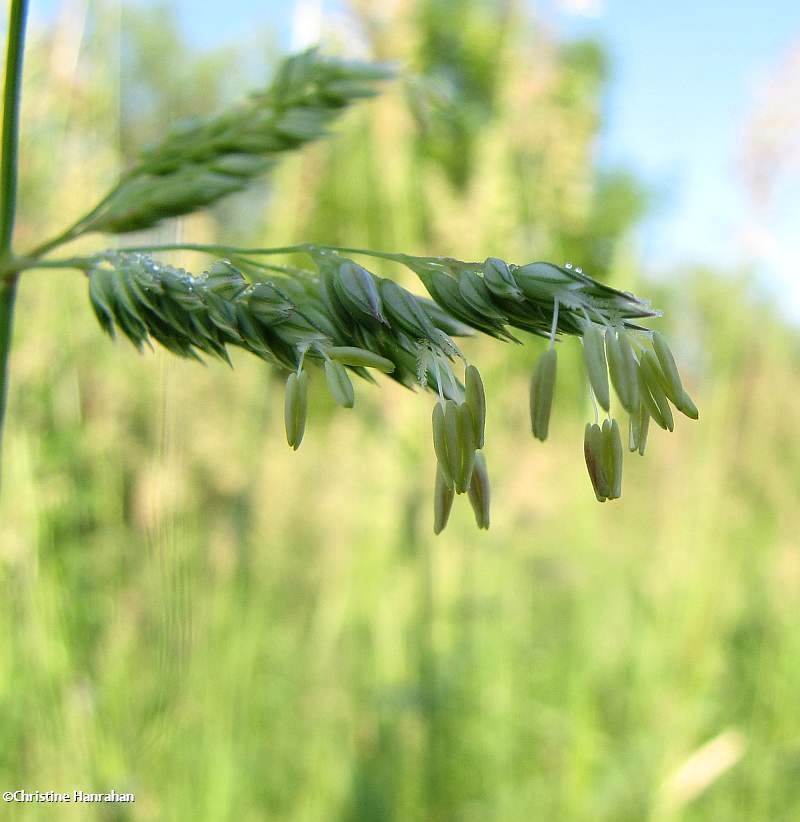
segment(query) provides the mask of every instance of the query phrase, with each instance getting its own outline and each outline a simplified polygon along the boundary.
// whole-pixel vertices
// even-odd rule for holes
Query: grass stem
[[[6,271],[0,270],[0,457],[2,453],[2,433],[5,414],[8,377],[8,361],[12,341],[13,317],[18,277],[18,273],[6,267],[8,262],[13,260],[12,243],[17,196],[19,116],[25,29],[28,5],[27,0],[12,0],[10,7],[3,100],[3,113],[2,134],[0,138],[0,258]]]

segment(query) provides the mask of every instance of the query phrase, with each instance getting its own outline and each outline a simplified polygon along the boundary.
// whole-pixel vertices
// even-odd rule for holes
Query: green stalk
[[[8,355],[11,347],[13,326],[13,315],[16,296],[17,280],[16,274],[0,283],[0,459],[2,455],[2,428],[5,415],[7,394],[8,370]]]
[[[340,252],[358,254],[401,262],[409,255],[355,248],[319,245],[311,243],[302,243],[289,246],[273,247],[247,247],[241,248],[218,244],[185,243],[162,244],[122,247],[115,249],[120,252],[156,253],[160,251],[194,251],[212,254],[263,255],[273,255],[299,253],[308,253],[315,250]]]
[[[2,166],[0,170],[0,254],[9,255],[15,215],[17,182],[17,163],[20,97],[24,43],[24,36],[28,2],[24,0],[11,0],[3,105],[2,146]]]
[[[2,431],[5,414],[8,378],[8,359],[12,340],[13,320],[18,274],[9,263],[13,261],[12,244],[17,195],[18,143],[20,99],[25,29],[28,5],[27,0],[12,0],[10,8],[3,103],[2,135],[0,139],[0,298],[0,456],[2,452]]]
[[[76,257],[48,260],[42,260],[34,257],[24,256],[15,256],[13,263],[13,271],[19,272],[32,269],[75,269],[87,272],[91,267],[93,261],[91,257]]]
[[[203,253],[227,255],[235,254],[272,255],[298,253],[303,253],[314,247],[322,249],[328,247],[299,244],[288,246],[268,248],[240,248],[218,244],[186,243],[163,244],[121,247],[113,250],[125,253],[154,253],[166,251],[194,251]]]
[[[277,247],[270,247],[240,248],[217,244],[185,243],[162,244],[122,247],[114,249],[119,252],[154,253],[169,251],[195,251],[210,254],[232,255],[240,257],[244,255],[277,255],[299,253],[311,254],[315,251],[331,251],[343,253],[360,255],[387,260],[407,265],[408,261],[415,260],[414,255],[357,248],[347,247],[318,245],[313,243],[303,243],[289,246]],[[467,263],[461,262],[462,268],[467,266],[474,270],[480,270],[481,263]]]
[[[54,237],[40,244],[30,251],[27,256],[34,258],[41,257],[51,250],[79,237],[85,233],[86,227],[90,222],[106,205],[117,191],[122,181],[121,179],[117,184],[97,205],[66,229]]]

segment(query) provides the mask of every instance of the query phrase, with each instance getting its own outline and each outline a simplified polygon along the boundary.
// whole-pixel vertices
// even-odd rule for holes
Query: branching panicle
[[[381,370],[405,386],[420,384],[438,395],[433,417],[433,438],[437,456],[436,531],[443,529],[452,494],[469,493],[479,526],[488,527],[489,488],[483,449],[486,412],[483,384],[476,366],[465,364],[463,383],[454,368],[464,358],[451,335],[479,332],[518,342],[509,329],[527,331],[551,341],[537,367],[531,387],[531,427],[536,439],[547,439],[556,384],[557,336],[569,335],[581,337],[590,390],[605,412],[611,409],[609,377],[623,408],[631,415],[631,449],[643,451],[649,417],[665,428],[674,428],[669,403],[695,419],[696,409],[684,390],[665,340],[642,329],[635,321],[658,314],[632,294],[611,288],[570,267],[538,262],[516,267],[492,257],[482,264],[456,260],[304,245],[283,251],[303,251],[311,258],[316,271],[263,263],[273,249],[230,250],[233,261],[219,260],[197,278],[137,252],[108,252],[96,258],[89,273],[89,294],[101,325],[110,334],[117,328],[139,348],[151,337],[175,353],[196,358],[204,352],[228,360],[227,347],[238,346],[288,371],[286,402],[287,439],[294,449],[299,446],[306,424],[306,361],[324,366],[327,385],[336,403],[351,408],[356,400],[347,370],[371,380],[368,369]],[[585,449],[587,465],[598,500],[615,499],[621,494],[622,450],[618,424],[610,418],[587,428]],[[344,251],[393,260],[416,272],[433,298],[433,303],[370,271],[344,255]]]
[[[187,122],[174,127],[160,143],[143,152],[138,163],[123,176],[119,184],[99,207],[78,224],[73,236],[94,231],[121,233],[148,228],[163,219],[193,212],[249,185],[254,178],[269,170],[279,155],[324,136],[335,119],[353,102],[376,95],[378,83],[393,76],[389,67],[323,57],[313,48],[284,61],[270,87],[264,91],[252,94],[247,102],[214,118]]]

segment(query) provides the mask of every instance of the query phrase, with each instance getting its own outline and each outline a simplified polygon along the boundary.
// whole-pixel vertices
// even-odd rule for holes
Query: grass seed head
[[[382,371],[407,387],[417,384],[441,394],[432,414],[433,441],[438,464],[439,506],[435,524],[444,528],[447,494],[469,493],[479,523],[488,522],[488,480],[480,448],[484,445],[486,400],[483,382],[475,365],[466,365],[463,386],[454,373],[453,364],[462,355],[451,336],[481,331],[497,338],[511,340],[510,327],[548,338],[552,344],[538,361],[531,384],[530,407],[532,432],[540,441],[548,437],[557,372],[556,337],[563,334],[583,337],[584,360],[593,391],[603,409],[610,408],[609,379],[631,419],[629,447],[644,454],[650,417],[665,429],[674,428],[669,399],[686,415],[697,419],[697,409],[682,386],[678,395],[672,355],[661,337],[636,360],[629,335],[639,328],[633,321],[653,314],[648,305],[632,295],[600,284],[578,271],[544,262],[512,267],[494,257],[479,265],[452,259],[385,255],[415,270],[434,300],[419,296],[349,260],[333,248],[307,248],[317,271],[270,265],[249,274],[247,256],[231,248],[231,260],[219,260],[198,278],[141,254],[110,251],[93,258],[89,273],[89,298],[102,328],[112,336],[118,329],[140,349],[154,339],[176,354],[199,359],[205,353],[227,360],[229,346],[238,346],[289,372],[284,409],[287,440],[295,450],[303,439],[307,413],[307,373],[303,364],[323,366],[328,388],[337,403],[351,408],[355,399],[351,373],[372,381],[371,369]],[[584,441],[585,458],[595,492],[601,502],[621,494],[622,445],[617,421],[607,420],[601,425],[587,426]],[[590,310],[598,322],[586,319]]]
[[[329,127],[350,104],[376,93],[378,83],[391,77],[393,73],[385,66],[343,61],[321,56],[314,48],[288,58],[281,64],[270,87],[251,95],[246,102],[210,119],[200,119],[174,127],[161,142],[143,152],[102,205],[82,227],[82,232],[99,231],[118,233],[147,228],[166,218],[191,213],[249,185],[254,178],[269,170],[279,155],[324,136]]]

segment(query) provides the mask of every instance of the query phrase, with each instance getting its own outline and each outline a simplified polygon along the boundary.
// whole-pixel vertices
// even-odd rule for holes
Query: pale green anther
[[[447,400],[444,409],[444,434],[447,463],[447,471],[453,478],[457,494],[464,492],[460,490],[462,461],[461,453],[461,444],[459,432],[459,420],[458,407],[453,400]]]
[[[368,350],[350,346],[335,346],[329,348],[326,352],[331,359],[346,365],[374,368],[385,373],[392,373],[395,369],[394,363],[386,358],[376,354]]]
[[[670,400],[677,405],[684,392],[681,380],[672,354],[664,338],[659,332],[655,331],[652,337],[653,347],[660,366],[660,371],[663,376],[665,390]]]
[[[624,367],[619,342],[614,329],[609,326],[605,332],[605,342],[606,354],[611,382],[622,405],[626,410],[630,410],[630,395],[629,386],[625,379]]]
[[[629,421],[629,451],[634,452],[638,450],[640,455],[644,456],[648,433],[650,416],[643,403],[635,412],[630,414]]]
[[[634,412],[638,406],[638,381],[636,371],[636,364],[627,338],[620,336],[609,326],[605,333],[605,340],[608,368],[614,388],[622,406],[630,413]]]
[[[447,524],[452,507],[454,496],[454,489],[452,484],[448,482],[442,471],[441,463],[437,465],[434,493],[434,534],[437,535],[443,531]]]
[[[695,420],[699,419],[699,412],[695,404],[690,396],[684,389],[676,404],[676,408],[689,418]]]
[[[621,495],[623,450],[619,427],[616,419],[606,419],[603,424],[602,431],[604,446],[603,451],[609,490],[608,499],[618,499]]]
[[[468,365],[465,371],[465,401],[471,411],[476,441],[476,447],[479,449],[484,447],[486,407],[484,387],[478,369],[472,365]]]
[[[670,431],[674,431],[674,420],[669,404],[658,362],[652,352],[646,351],[642,353],[641,364],[641,370],[653,399],[657,405],[666,429]]]
[[[660,427],[664,430],[668,430],[667,422],[662,415],[660,407],[656,402],[651,393],[644,374],[644,369],[641,365],[638,373],[640,402],[650,416],[656,423]]]
[[[459,468],[456,480],[456,492],[465,493],[469,488],[475,462],[476,448],[476,442],[473,418],[470,408],[465,402],[457,407],[458,436],[459,446]]]
[[[444,409],[442,403],[437,402],[434,407],[432,415],[432,427],[434,448],[438,463],[445,481],[452,488],[454,484],[453,474],[450,468],[450,462],[448,454],[447,441],[445,433],[445,420]]]
[[[639,411],[640,419],[639,428],[638,451],[640,456],[644,456],[647,442],[650,416],[645,408],[643,407]]]
[[[557,357],[555,348],[547,350],[540,358],[533,375],[530,390],[530,411],[532,434],[541,441],[545,441],[548,435],[549,425],[556,382],[557,364]]]
[[[344,366],[337,362],[327,360],[324,365],[324,369],[328,388],[334,400],[340,405],[346,408],[352,408],[354,404],[354,389],[351,381]]]
[[[488,529],[490,524],[490,485],[485,456],[480,452],[475,455],[475,463],[468,492],[469,499],[473,509],[477,526],[481,529]]]
[[[604,457],[604,438],[600,426],[596,424],[587,424],[585,428],[584,445],[584,454],[587,468],[596,497],[599,502],[604,502],[609,498],[611,490]]]
[[[584,362],[591,385],[598,402],[605,411],[610,410],[610,401],[608,375],[603,338],[603,334],[597,326],[587,321],[584,326],[583,341],[583,350]]]
[[[285,395],[284,416],[287,442],[294,450],[298,450],[303,438],[307,414],[307,393],[308,375],[304,370],[299,373],[292,371],[287,380]]]
[[[497,258],[490,257],[486,259],[483,266],[484,280],[488,289],[497,297],[520,301],[524,300],[524,295],[516,283],[507,263]]]
[[[638,409],[640,404],[639,397],[639,384],[638,371],[639,367],[633,352],[633,349],[627,332],[624,328],[620,328],[617,334],[623,377],[628,387],[630,407],[625,408],[630,412],[634,412]]]

